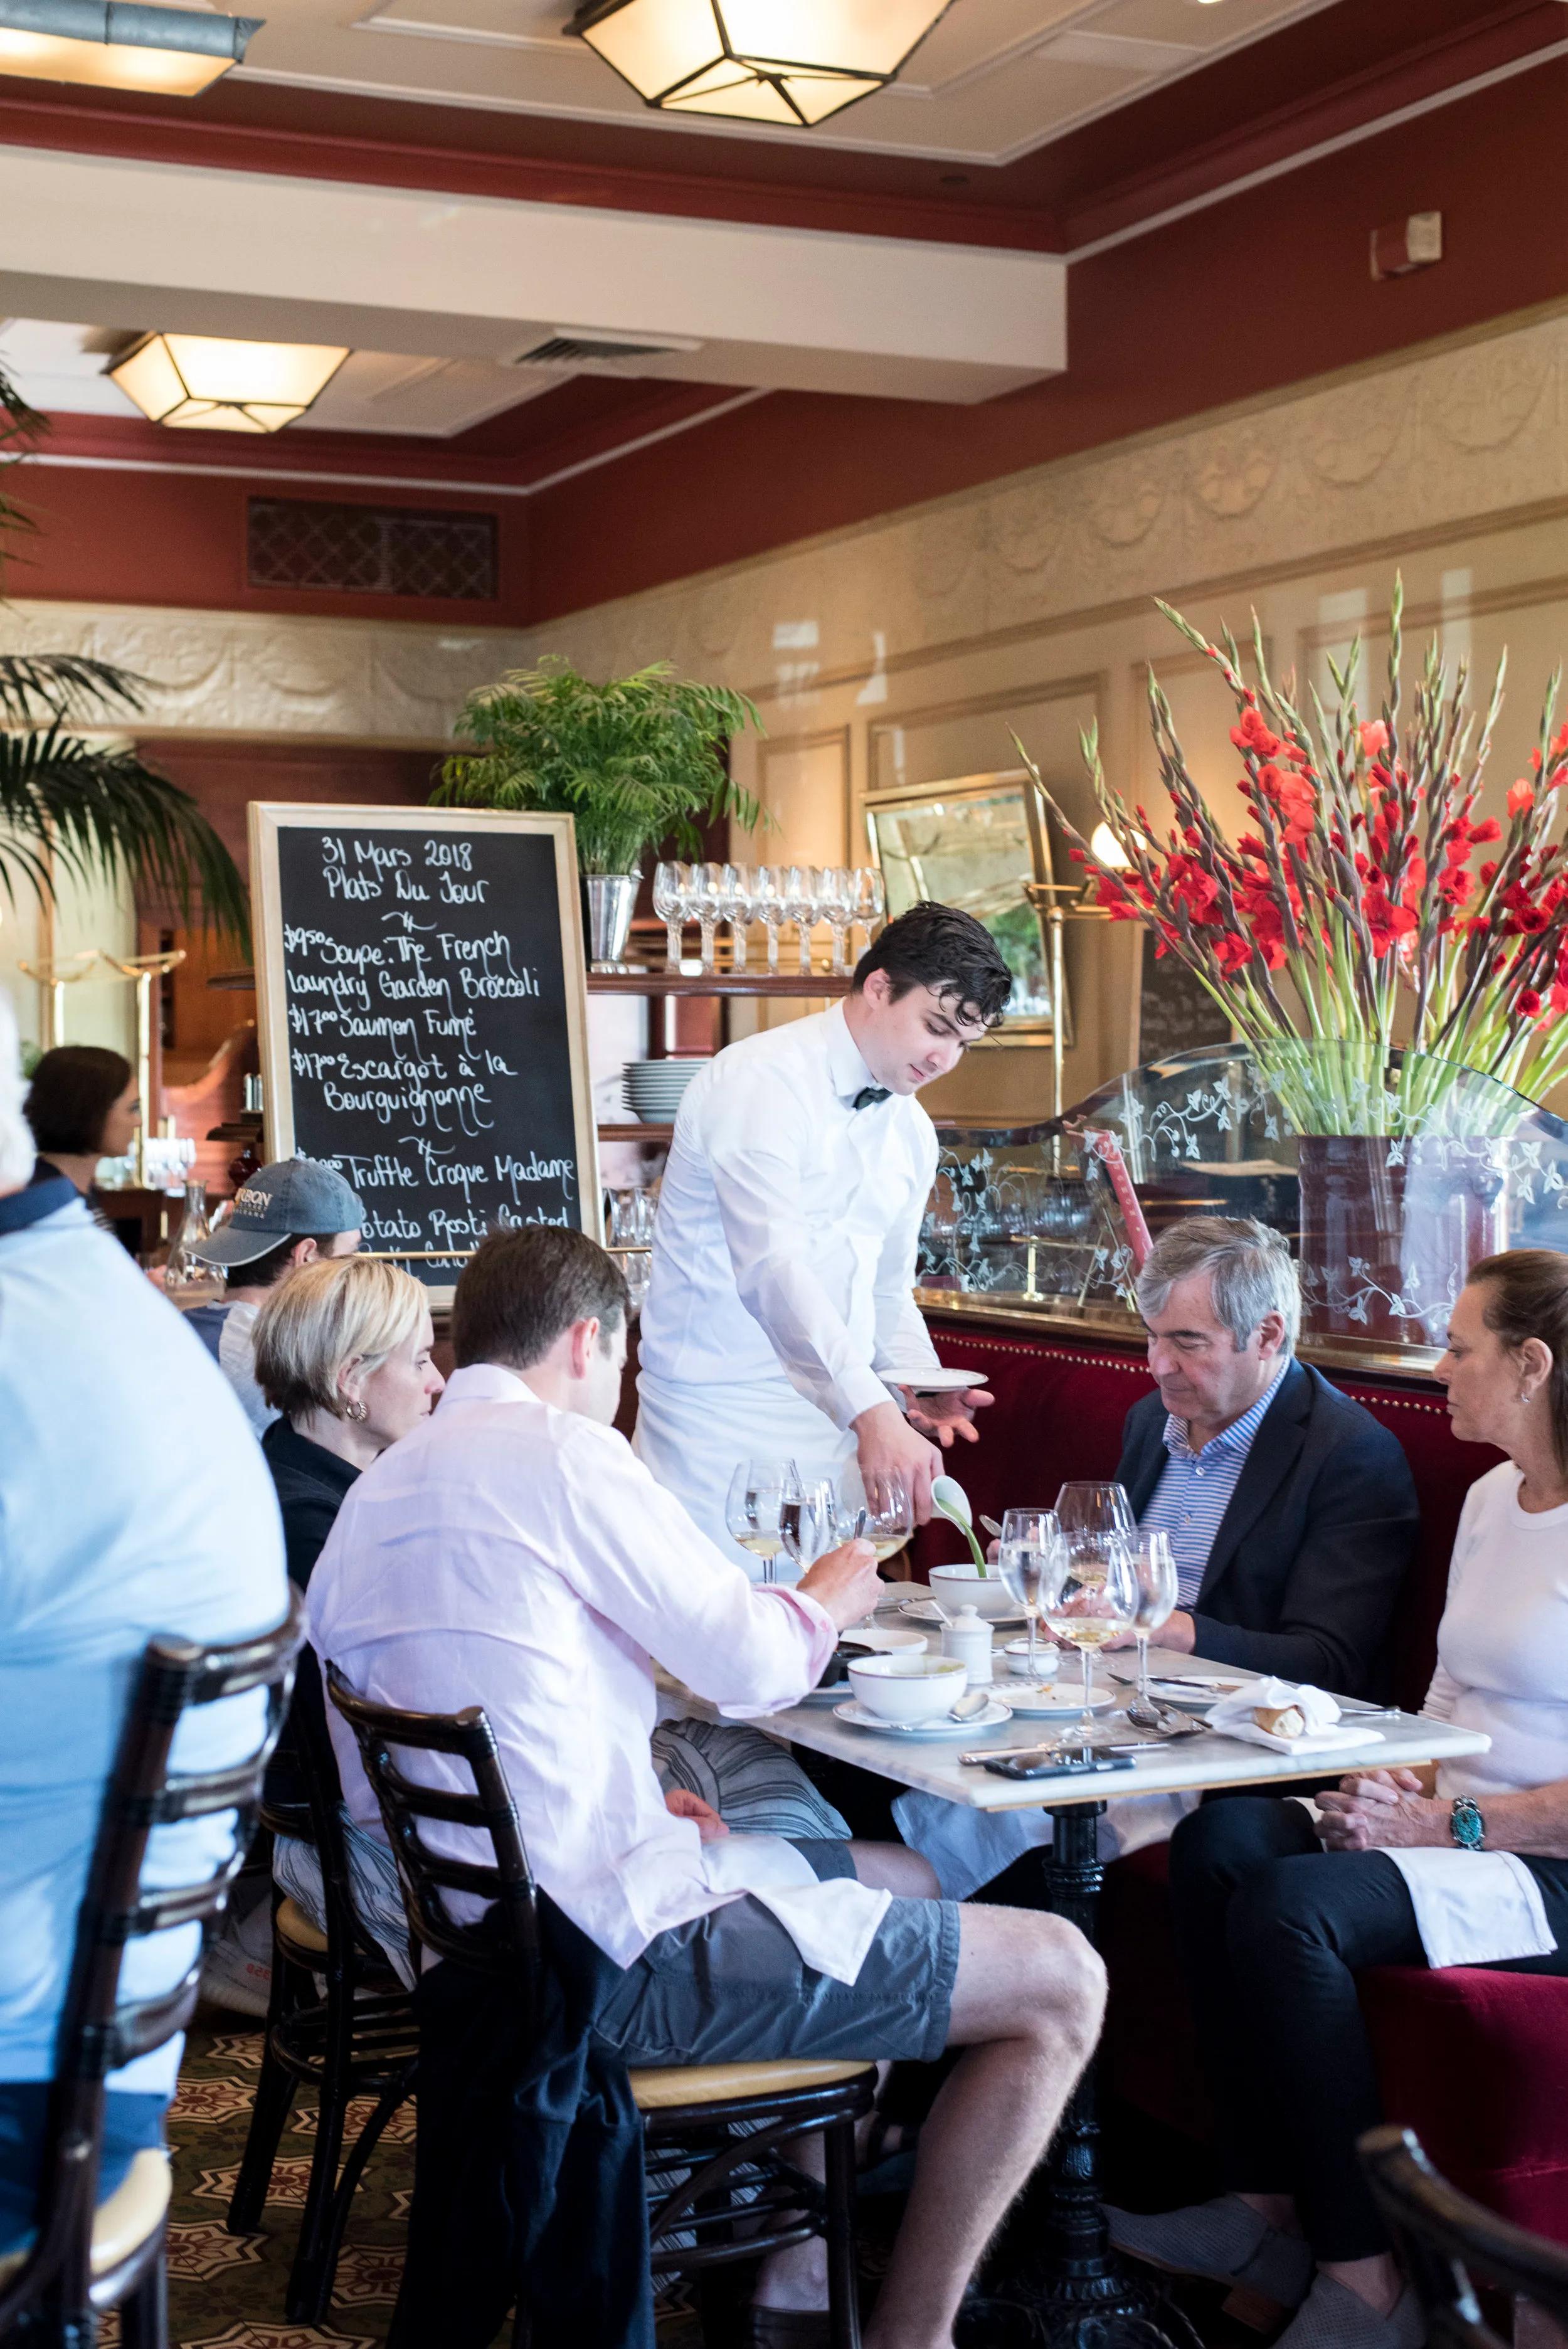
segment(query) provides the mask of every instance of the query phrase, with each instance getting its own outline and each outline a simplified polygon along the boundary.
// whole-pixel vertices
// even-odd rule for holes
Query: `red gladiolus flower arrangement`
[[[1271,680],[1254,615],[1250,684],[1233,636],[1212,644],[1166,604],[1159,607],[1217,670],[1234,698],[1243,824],[1232,838],[1191,778],[1166,697],[1150,672],[1150,723],[1173,820],[1161,838],[1143,807],[1130,806],[1107,781],[1094,730],[1082,741],[1100,812],[1127,862],[1122,870],[1103,864],[1057,808],[1073,855],[1091,874],[1091,899],[1114,919],[1140,921],[1193,969],[1264,1066],[1288,1064],[1302,1045],[1346,1044],[1375,1069],[1395,1047],[1493,1077],[1537,1101],[1568,1066],[1568,858],[1559,805],[1568,806],[1568,727],[1553,721],[1561,671],[1551,679],[1530,771],[1506,792],[1506,820],[1479,814],[1484,772],[1501,702],[1504,659],[1478,731],[1469,709],[1466,666],[1449,676],[1433,643],[1405,716],[1401,586],[1395,586],[1387,676],[1379,716],[1363,719],[1354,699],[1358,643],[1342,669],[1330,663],[1338,707],[1298,708],[1294,678]],[[1301,1130],[1355,1130],[1313,1120]],[[1343,1114],[1342,1104],[1323,1102],[1325,1119]]]

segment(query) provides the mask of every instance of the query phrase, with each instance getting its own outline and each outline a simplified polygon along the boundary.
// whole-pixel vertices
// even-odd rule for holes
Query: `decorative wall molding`
[[[469,693],[524,658],[523,638],[517,631],[146,607],[88,605],[24,600],[0,607],[0,649],[12,653],[71,652],[118,664],[151,683],[137,730],[289,735],[416,749],[439,749],[450,740],[457,715]]]
[[[872,676],[880,636],[884,675],[1131,613],[1155,594],[1186,597],[1489,526],[1568,514],[1568,317],[1552,314],[1380,363],[1253,405],[1046,467],[554,621],[527,634],[530,651],[563,650],[595,673],[632,667],[656,656],[769,698],[781,683],[775,632],[810,617],[815,627],[818,690]]]

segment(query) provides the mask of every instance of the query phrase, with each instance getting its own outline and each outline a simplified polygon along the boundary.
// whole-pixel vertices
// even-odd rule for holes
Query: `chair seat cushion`
[[[287,1955],[298,1955],[305,1961],[326,1956],[329,1946],[325,1934],[315,1925],[293,1899],[284,1899],[279,1907],[274,1922],[274,1934]]]
[[[628,2076],[634,2102],[645,2112],[698,2104],[716,2104],[834,2085],[875,2070],[874,2063],[802,2059],[707,2065],[632,2069]]]
[[[171,2186],[170,2160],[163,2149],[149,2147],[137,2152],[120,2186],[99,2205],[95,2215],[91,2250],[91,2272],[95,2278],[112,2273],[160,2227],[170,2204]],[[32,2251],[30,2244],[0,2257],[0,2284],[5,2284],[18,2272]]]

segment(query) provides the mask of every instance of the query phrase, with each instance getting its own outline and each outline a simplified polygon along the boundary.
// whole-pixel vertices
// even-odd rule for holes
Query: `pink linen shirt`
[[[734,1836],[705,1847],[695,1825],[667,1812],[648,1750],[655,1716],[655,1659],[695,1692],[736,1716],[760,1716],[794,1703],[816,1682],[836,1641],[833,1621],[815,1600],[786,1587],[758,1588],[704,1536],[613,1429],[547,1405],[513,1372],[488,1364],[457,1371],[433,1416],[384,1454],[351,1487],[309,1583],[311,1644],[366,1696],[400,1708],[449,1713],[480,1702],[491,1721],[538,1883],[616,1963],[630,1964],[655,1935],[778,1878],[776,1837]],[[349,1815],[379,1837],[382,1823],[347,1724],[327,1709]],[[405,1757],[427,1783],[469,1788],[462,1766],[442,1755]],[[430,1844],[459,1857],[487,1857],[475,1834],[430,1826]],[[449,1895],[455,1914],[477,1915],[480,1904]]]

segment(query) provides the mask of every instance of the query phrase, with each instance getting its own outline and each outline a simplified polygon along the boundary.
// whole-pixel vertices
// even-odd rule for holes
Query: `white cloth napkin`
[[[1340,1709],[1334,1697],[1309,1684],[1295,1685],[1276,1678],[1258,1679],[1215,1703],[1205,1716],[1210,1728],[1281,1754],[1320,1754],[1382,1740],[1382,1732],[1340,1725]],[[1306,1724],[1302,1736],[1285,1738],[1260,1728],[1253,1717],[1255,1710],[1282,1708],[1293,1705],[1299,1709]]]
[[[1487,1963],[1552,1953],[1558,1945],[1548,1926],[1540,1889],[1532,1873],[1517,1856],[1504,1852],[1472,1852],[1457,1847],[1428,1847],[1386,1850],[1384,1856],[1393,1862],[1406,1880],[1429,1965],[1433,1968]]]
[[[846,1984],[855,1982],[872,1939],[891,1902],[891,1893],[861,1885],[854,1878],[819,1879],[807,1858],[786,1837],[736,1832],[704,1845],[703,1858],[707,1883],[715,1890],[756,1898],[776,1916],[810,1967]]]

